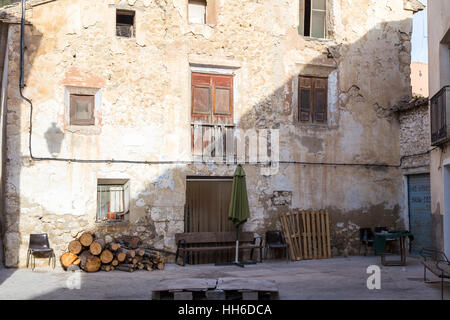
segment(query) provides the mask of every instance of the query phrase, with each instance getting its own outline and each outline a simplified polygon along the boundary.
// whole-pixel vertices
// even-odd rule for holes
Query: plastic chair
[[[368,247],[372,247],[373,246],[374,238],[374,234],[371,228],[360,228],[360,240],[359,255],[361,250],[361,246],[363,243],[365,247],[365,251],[364,255],[366,256],[367,255]]]
[[[276,249],[280,248],[284,248],[286,253],[286,258],[288,262],[289,260],[289,244],[286,243],[282,234],[281,231],[277,230],[275,231],[266,231],[265,238],[265,259],[267,258],[268,250],[272,248]]]
[[[50,248],[48,236],[47,234],[30,234],[29,246],[27,256],[27,261],[26,265],[28,269],[30,257],[31,257],[31,266],[33,271],[35,268],[35,259],[34,254],[37,253],[49,254],[49,267],[52,259],[53,259],[53,269],[55,268],[56,258],[54,252],[52,248]]]

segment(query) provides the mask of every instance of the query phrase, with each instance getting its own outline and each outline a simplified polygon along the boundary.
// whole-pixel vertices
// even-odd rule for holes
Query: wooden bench
[[[195,252],[203,252],[235,249],[236,232],[195,232],[191,233],[180,233],[175,235],[177,247],[175,260],[178,265],[178,258],[182,257],[182,266],[186,265],[185,264],[187,254]],[[262,237],[255,237],[253,232],[239,232],[239,250],[246,249],[251,249],[251,259],[255,248],[260,250],[259,254],[260,262],[262,262]],[[255,243],[257,239],[259,239],[259,244]],[[195,248],[191,246],[195,244]]]

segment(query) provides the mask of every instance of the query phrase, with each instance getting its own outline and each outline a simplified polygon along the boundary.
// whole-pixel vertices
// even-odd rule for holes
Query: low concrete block
[[[246,292],[242,292],[242,300],[258,300],[258,292],[256,291],[244,291]]]
[[[174,292],[174,300],[193,300],[193,296],[192,292]]]
[[[206,292],[206,298],[209,300],[226,300],[225,293],[224,291],[220,290],[211,290]]]

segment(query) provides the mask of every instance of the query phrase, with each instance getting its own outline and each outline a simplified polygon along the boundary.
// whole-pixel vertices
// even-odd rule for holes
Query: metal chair
[[[49,254],[49,267],[52,259],[53,259],[53,269],[55,268],[56,262],[56,257],[52,248],[50,248],[48,236],[47,234],[30,234],[29,246],[27,256],[27,261],[26,265],[28,269],[29,261],[31,256],[31,266],[33,271],[35,268],[35,258],[34,254],[36,253]]]
[[[450,279],[450,262],[446,256],[445,253],[431,248],[422,248],[419,254],[421,255],[423,259],[421,262],[424,266],[424,283],[432,283],[436,281],[428,281],[426,277],[426,273],[427,269],[440,278],[441,286],[441,299],[444,300],[444,279]]]
[[[280,248],[284,248],[286,253],[286,260],[289,261],[289,244],[285,242],[284,238],[281,232],[282,231],[277,230],[275,231],[266,231],[265,238],[265,259],[267,258],[268,250],[272,248],[276,249]]]
[[[374,239],[374,234],[371,228],[360,228],[360,240],[359,255],[361,251],[361,246],[363,243],[365,247],[365,251],[364,255],[366,256],[367,255],[368,247],[373,247]]]

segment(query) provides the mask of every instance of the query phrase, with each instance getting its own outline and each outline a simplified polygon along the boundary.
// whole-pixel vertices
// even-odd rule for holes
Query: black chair
[[[286,253],[286,258],[288,262],[289,260],[289,244],[285,242],[284,238],[281,232],[282,231],[275,230],[277,231],[266,231],[265,238],[265,258],[266,260],[269,249],[274,248],[272,249],[284,248]]]
[[[361,251],[361,246],[363,243],[365,247],[365,251],[364,255],[366,256],[369,247],[373,247],[374,239],[374,234],[371,228],[360,228],[360,240],[359,255]]]
[[[31,266],[33,271],[35,268],[35,255],[36,253],[49,256],[49,266],[53,258],[53,269],[55,268],[56,258],[54,252],[52,248],[50,248],[48,236],[47,234],[30,234],[29,248],[28,249],[26,266],[28,267],[30,258],[31,256]]]

